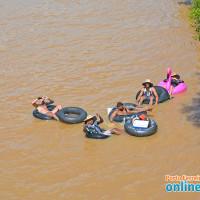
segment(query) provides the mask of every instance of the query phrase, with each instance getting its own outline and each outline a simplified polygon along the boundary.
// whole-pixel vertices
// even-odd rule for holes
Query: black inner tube
[[[94,139],[105,139],[110,137],[111,136],[97,133],[94,134],[87,131],[86,133],[86,137]],[[102,132],[105,131],[107,130],[101,129]]]
[[[130,119],[125,123],[124,127],[127,133],[134,136],[140,137],[144,137],[149,136],[153,134],[157,131],[157,125],[155,121],[151,119],[147,119],[149,120],[149,127],[146,129],[142,129],[134,128],[132,124],[132,119]]]
[[[33,112],[33,116],[42,120],[53,120],[54,118],[47,116],[43,114],[39,113],[37,109],[36,108]],[[57,106],[55,105],[47,105],[48,110],[51,111]],[[57,116],[57,113],[56,114]]]
[[[155,89],[159,97],[158,103],[162,103],[166,101],[170,98],[168,91],[164,88],[160,86],[154,86]],[[144,100],[143,103],[145,104],[149,104],[149,100]],[[137,93],[136,97],[136,101],[138,97],[141,91],[141,90]],[[153,102],[155,105],[156,100],[155,99],[155,97]]]
[[[142,114],[146,114],[146,112],[138,112],[140,113],[136,113],[125,115],[116,115],[113,120],[114,121],[120,123],[125,122],[129,119],[135,116],[138,116]],[[138,105],[131,103],[124,103],[126,107],[130,110],[134,110],[134,108]],[[117,108],[118,107],[114,107],[110,112],[108,117],[110,120],[110,118],[113,113]]]
[[[81,123],[82,122],[86,119],[87,115],[87,112],[81,108],[77,107],[64,107],[66,108],[62,108],[57,114],[58,117],[60,121],[73,124],[77,123]],[[73,114],[78,116],[70,116],[70,114]]]

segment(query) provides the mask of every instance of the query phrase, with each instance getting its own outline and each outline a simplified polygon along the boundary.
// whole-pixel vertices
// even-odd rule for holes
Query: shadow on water
[[[184,105],[184,108],[182,110],[183,112],[188,114],[187,119],[192,122],[195,126],[200,127],[200,92],[198,92],[197,95],[197,97],[193,98],[192,101],[192,105]],[[200,76],[200,73],[197,73],[198,76]]]
[[[181,2],[183,1],[177,3],[180,5],[191,5],[193,1],[194,0],[188,0],[190,1],[185,1]]]

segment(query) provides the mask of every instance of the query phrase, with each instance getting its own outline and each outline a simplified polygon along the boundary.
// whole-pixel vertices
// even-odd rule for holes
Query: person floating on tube
[[[48,110],[47,105],[49,105],[55,102],[54,101],[54,100],[51,99],[46,96],[43,96],[43,95],[39,97],[32,102],[32,104],[38,111],[38,112],[47,116],[52,117],[56,120],[59,121],[58,117],[56,115],[57,112],[62,109],[62,106],[61,105],[57,105],[52,111]]]
[[[142,88],[140,93],[136,101],[136,103],[139,107],[141,105],[144,100],[149,100],[149,106],[152,108],[153,103],[154,99],[156,100],[155,105],[155,107],[158,103],[159,98],[157,93],[154,87],[153,86],[153,85],[149,79],[148,79],[143,83],[141,84],[145,87],[143,88]]]
[[[113,120],[116,115],[126,115],[135,113],[144,112],[153,110],[152,109],[148,107],[144,108],[140,107],[135,107],[134,110],[130,110],[126,107],[124,103],[120,102],[117,103],[117,108],[113,113],[110,118],[110,120],[113,124],[114,121]]]
[[[116,128],[115,128],[108,130],[102,131],[102,129],[98,126],[104,122],[103,118],[100,116],[102,115],[96,114],[96,116],[88,115],[84,122],[85,122],[83,126],[83,132],[87,132],[87,131],[91,133],[91,134],[95,134],[95,133],[99,134],[108,135],[110,136],[112,134],[120,135],[124,134],[124,131],[120,129]],[[99,119],[99,121],[97,121],[97,116]]]

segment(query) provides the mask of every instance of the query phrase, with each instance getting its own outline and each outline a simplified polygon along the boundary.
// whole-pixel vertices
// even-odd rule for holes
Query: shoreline
[[[197,33],[196,37],[195,35],[194,38],[195,39],[196,39],[200,41],[200,0],[195,0],[191,2],[191,5],[189,17],[192,21],[191,26],[195,28],[195,30]]]

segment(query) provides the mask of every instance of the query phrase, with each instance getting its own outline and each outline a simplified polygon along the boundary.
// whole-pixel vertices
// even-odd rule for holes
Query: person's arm
[[[133,112],[131,111],[124,105],[123,106],[125,110],[126,108],[127,114],[131,114]]]
[[[49,98],[46,100],[49,100],[49,103],[46,103],[46,105],[50,105],[54,103],[54,100]]]
[[[136,101],[137,106],[139,102],[141,97],[142,97],[142,96],[144,92],[144,88],[143,87]]]
[[[158,103],[159,98],[157,93],[154,87],[153,86],[152,90],[156,98],[155,107]]]
[[[40,96],[44,99],[48,99],[48,97],[44,95],[42,95]]]
[[[118,112],[117,108],[110,117],[110,122],[113,123],[114,121],[113,120],[116,115],[117,115]]]
[[[86,132],[86,129],[89,124],[87,123],[86,123],[83,128],[83,132]]]
[[[184,83],[184,81],[180,79],[179,78],[177,82],[180,83]]]
[[[104,122],[104,121],[102,117],[102,116],[97,113],[96,116],[99,117],[100,121],[97,123],[100,124]]]
[[[37,107],[36,101],[37,103],[38,99],[38,98],[34,100],[31,104],[35,107]]]

